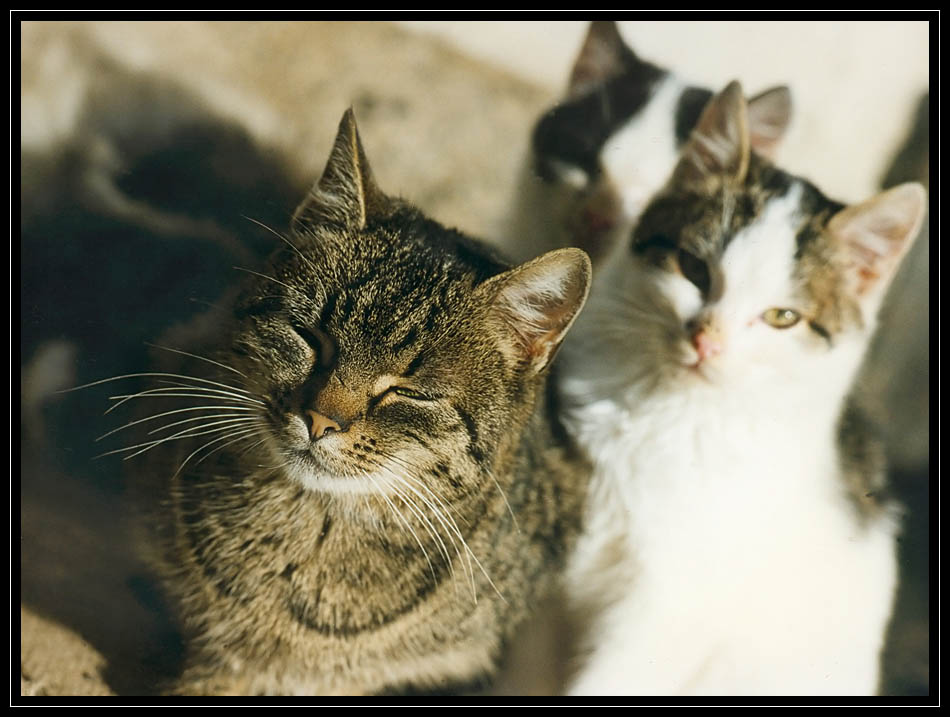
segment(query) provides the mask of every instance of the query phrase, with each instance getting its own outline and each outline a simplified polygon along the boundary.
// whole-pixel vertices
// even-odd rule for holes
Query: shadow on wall
[[[199,99],[165,79],[123,70],[100,56],[94,66],[95,79],[70,139],[46,150],[21,152],[21,422],[21,601],[32,610],[76,631],[106,658],[105,681],[119,694],[153,693],[161,677],[174,674],[181,653],[176,634],[165,616],[156,590],[131,552],[127,509],[121,496],[123,464],[120,454],[93,460],[96,454],[110,449],[94,439],[130,419],[116,412],[103,417],[111,396],[128,393],[130,381],[119,381],[76,392],[55,393],[68,387],[147,369],[146,342],[208,307],[235,279],[234,265],[253,266],[281,242],[251,219],[283,232],[304,188],[278,156],[256,145],[244,129],[215,117]]]
[[[895,609],[884,654],[884,681],[881,693],[888,695],[925,695],[929,693],[929,571],[930,567],[929,494],[929,395],[929,218],[893,283],[880,317],[880,325],[858,381],[879,401],[872,409],[882,420],[891,470],[890,486],[906,509],[899,545],[900,581]],[[919,181],[929,188],[929,94],[921,97],[909,134],[882,181],[882,189],[909,181]]]

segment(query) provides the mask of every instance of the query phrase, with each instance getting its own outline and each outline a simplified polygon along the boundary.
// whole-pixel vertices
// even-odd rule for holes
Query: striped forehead
[[[394,333],[404,333],[419,323],[431,330],[441,314],[448,312],[451,278],[447,273],[413,271],[412,267],[400,266],[387,271],[382,267],[374,267],[363,273],[353,276],[328,298],[322,317],[328,326],[353,329],[358,328],[357,333],[392,337]]]
[[[784,195],[768,199],[755,220],[737,232],[726,245],[721,261],[725,284],[724,303],[734,301],[736,297],[748,297],[757,301],[788,302],[794,299],[792,278],[795,274],[797,245],[796,235],[801,216],[801,186],[795,182]]]

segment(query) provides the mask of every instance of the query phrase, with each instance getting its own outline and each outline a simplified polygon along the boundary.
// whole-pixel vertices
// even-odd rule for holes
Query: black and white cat
[[[713,92],[690,84],[687,80],[638,57],[623,39],[613,21],[592,22],[574,65],[564,100],[544,114],[533,129],[529,151],[517,184],[518,194],[506,224],[508,250],[525,259],[554,248],[574,245],[587,251],[596,265],[609,249],[608,238],[617,235],[617,228],[632,226],[653,194],[664,184],[677,160],[678,153]],[[765,91],[749,101],[750,137],[754,150],[771,157],[787,127],[791,112],[790,90],[781,85]]]
[[[568,428],[595,463],[585,531],[569,570],[568,589],[573,611],[586,618],[582,659],[569,691],[573,694],[709,695],[872,694],[878,689],[879,657],[894,596],[898,510],[881,494],[884,472],[879,452],[846,397],[875,327],[877,310],[894,273],[917,233],[925,211],[925,192],[919,184],[904,184],[851,207],[827,198],[809,182],[785,173],[751,151],[748,110],[738,83],[732,83],[707,105],[669,181],[644,210],[634,231],[613,242],[585,310],[563,350],[561,388]]]

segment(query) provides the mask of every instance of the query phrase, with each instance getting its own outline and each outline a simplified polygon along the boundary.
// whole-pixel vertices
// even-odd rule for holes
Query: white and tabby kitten
[[[787,174],[750,151],[749,117],[740,87],[735,81],[706,106],[670,180],[643,212],[636,229],[615,244],[574,333],[564,347],[561,386],[568,426],[595,463],[584,536],[572,560],[568,586],[573,610],[586,619],[583,655],[569,691],[573,694],[708,695],[873,694],[878,687],[879,657],[894,595],[897,510],[884,496],[882,454],[846,397],[873,332],[881,299],[921,223],[926,197],[920,184],[904,184],[853,207],[833,202],[805,180]]]
[[[681,147],[713,93],[707,89],[691,85],[687,80],[638,57],[622,38],[614,21],[593,21],[574,65],[564,100],[540,117],[531,136],[531,145],[518,182],[518,194],[506,225],[509,250],[526,259],[553,248],[576,246],[588,252],[595,264],[609,251],[609,238],[617,235],[616,228],[632,226],[653,194],[663,186],[676,162]],[[791,111],[790,92],[782,85],[767,90],[749,101],[750,136],[754,150],[771,157],[788,124]]]

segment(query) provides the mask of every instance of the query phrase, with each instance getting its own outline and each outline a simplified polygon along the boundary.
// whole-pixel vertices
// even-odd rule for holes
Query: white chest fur
[[[596,401],[568,416],[570,425],[595,462],[587,527],[569,569],[569,592],[575,607],[589,618],[585,642],[589,652],[573,682],[572,694],[816,694],[873,694],[877,687],[879,654],[893,597],[896,572],[893,522],[887,519],[862,524],[853,510],[838,478],[831,417],[804,415],[792,425],[771,419],[765,406],[697,400],[693,391],[663,399],[652,399],[648,410],[632,414],[611,401]]]

